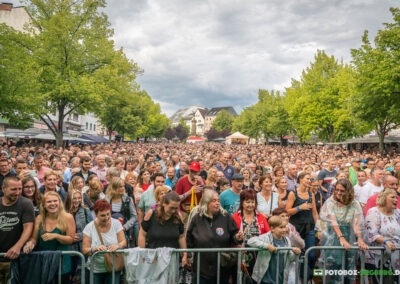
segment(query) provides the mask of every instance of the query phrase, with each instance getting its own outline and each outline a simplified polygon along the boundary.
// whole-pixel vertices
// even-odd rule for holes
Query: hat
[[[361,159],[359,158],[354,158],[350,161],[353,163],[353,162],[357,162],[357,163],[361,162]]]
[[[189,169],[193,171],[200,171],[200,164],[197,162],[192,162],[190,165]]]
[[[345,166],[346,167],[350,167],[352,165],[350,163],[346,163]]]
[[[244,176],[240,174],[236,173],[235,173],[232,178],[232,180],[244,180]]]

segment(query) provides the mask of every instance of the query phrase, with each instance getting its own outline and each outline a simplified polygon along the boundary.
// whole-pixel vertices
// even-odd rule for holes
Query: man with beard
[[[10,265],[7,259],[16,259],[20,254],[21,249],[30,237],[33,229],[34,215],[34,210],[32,202],[28,199],[21,196],[22,190],[22,182],[16,177],[8,177],[4,179],[3,186],[3,190],[4,196],[0,198],[0,253],[6,253],[5,258],[0,258],[0,283],[7,283]]]

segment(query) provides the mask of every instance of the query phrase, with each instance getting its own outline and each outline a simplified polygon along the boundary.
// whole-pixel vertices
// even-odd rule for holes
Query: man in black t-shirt
[[[21,196],[22,190],[22,182],[16,177],[8,177],[4,179],[3,186],[3,190],[4,196],[0,198],[0,252],[6,253],[5,258],[0,258],[0,281],[6,280],[7,275],[9,271],[9,263],[7,263],[7,259],[16,259],[20,254],[21,249],[32,234],[34,218],[34,210],[32,202],[28,199]]]

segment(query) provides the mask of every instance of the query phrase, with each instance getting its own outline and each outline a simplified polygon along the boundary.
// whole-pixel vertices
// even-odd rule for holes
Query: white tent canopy
[[[236,132],[231,135],[226,137],[226,144],[228,145],[234,143],[238,144],[242,144],[247,145],[249,140],[249,137],[240,133],[241,132]]]

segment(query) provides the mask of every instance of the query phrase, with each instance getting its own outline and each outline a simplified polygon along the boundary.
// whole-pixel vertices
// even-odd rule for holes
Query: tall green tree
[[[379,139],[379,149],[380,153],[384,153],[384,140],[386,133],[400,125],[400,117],[399,113],[400,105],[400,8],[391,8],[390,10],[393,16],[393,23],[384,23],[384,29],[379,30],[374,40],[374,46],[370,41],[368,37],[368,31],[365,31],[362,40],[362,44],[360,48],[351,50],[351,52],[357,76],[357,92],[353,93],[351,97],[353,114],[358,118],[375,129]]]
[[[294,126],[301,136],[308,136],[312,133],[317,135],[322,139],[332,142],[348,133],[352,126],[351,121],[351,115],[345,102],[348,96],[353,83],[351,73],[351,67],[338,62],[333,56],[329,56],[323,51],[318,50],[313,62],[302,72],[301,81],[293,80],[291,87],[286,90],[287,102],[287,109]]]
[[[18,33],[12,28],[4,24],[0,24],[0,111],[2,118],[8,119],[9,125],[20,128],[28,127],[32,123],[33,119],[31,113],[35,106],[34,101],[35,95],[38,91],[37,74],[30,71],[38,66],[30,59],[31,55],[28,52],[32,46],[32,42],[31,35],[27,33]],[[27,46],[22,49],[20,41],[21,41]]]
[[[212,124],[212,128],[216,129],[218,131],[232,129],[232,125],[234,120],[234,117],[224,109],[223,108],[217,115]]]
[[[260,133],[259,127],[255,124],[255,119],[257,114],[254,106],[249,106],[251,107],[246,107],[234,120],[232,127],[232,131],[234,132],[238,131],[252,138],[256,138],[259,137]]]
[[[190,131],[190,128],[186,123],[183,117],[181,117],[179,121],[179,125],[181,125],[183,129],[185,129],[186,134],[189,135]]]
[[[115,55],[114,45],[111,39],[113,33],[106,15],[101,11],[105,6],[105,0],[84,0],[80,1],[66,0],[32,0],[26,2],[28,10],[32,18],[32,24],[39,28],[40,32],[35,32],[32,25],[28,30],[31,34],[29,39],[22,33],[17,32],[13,34],[17,48],[30,54],[25,60],[28,70],[20,68],[19,72],[25,77],[34,74],[33,78],[37,78],[36,82],[38,86],[34,96],[34,114],[42,120],[49,128],[56,138],[57,146],[61,146],[63,139],[63,127],[65,120],[69,114],[77,113],[81,114],[92,111],[105,99],[106,94],[98,92],[98,85],[102,83],[97,81],[96,73],[107,67],[112,61]],[[57,118],[54,122],[48,114],[57,112]]]

